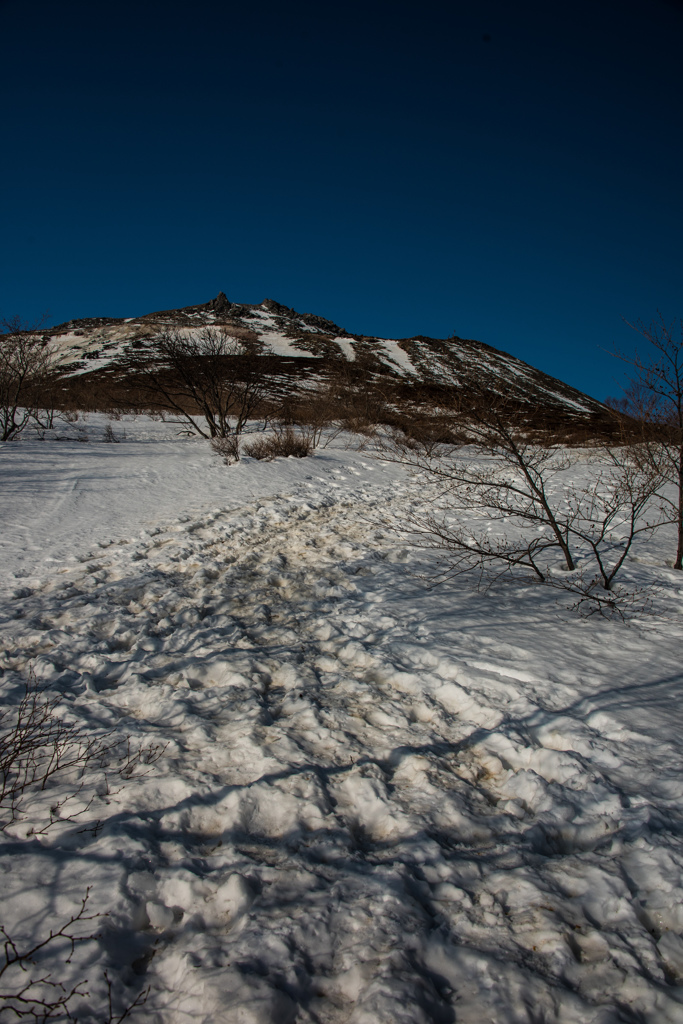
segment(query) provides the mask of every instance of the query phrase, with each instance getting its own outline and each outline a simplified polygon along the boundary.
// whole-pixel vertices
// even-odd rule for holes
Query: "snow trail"
[[[511,589],[481,595],[456,586],[428,592],[409,571],[415,555],[399,537],[372,520],[419,498],[419,480],[365,476],[362,457],[341,452],[331,461],[306,460],[308,472],[289,493],[265,496],[146,529],[133,543],[111,543],[8,600],[1,625],[3,685],[13,687],[30,666],[51,692],[61,692],[71,714],[112,734],[131,734],[135,743],[167,742],[163,757],[147,774],[96,796],[84,819],[25,844],[18,860],[16,831],[0,844],[6,920],[20,921],[45,921],[40,895],[63,913],[90,883],[97,908],[110,914],[96,950],[74,957],[73,972],[108,965],[134,994],[151,985],[143,1019],[163,1024],[299,1024],[411,1024],[683,1022],[683,878],[680,752],[680,626],[660,632],[567,616],[541,591]],[[83,1020],[95,1020],[96,981]]]

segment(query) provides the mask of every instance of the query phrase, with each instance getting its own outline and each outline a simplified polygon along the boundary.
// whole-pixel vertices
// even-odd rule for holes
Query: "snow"
[[[224,466],[204,442],[178,437],[176,426],[139,417],[111,423],[120,444],[101,444],[107,420],[94,415],[57,433],[87,429],[89,442],[23,440],[0,447],[3,589],[0,648],[4,699],[14,700],[30,667],[49,693],[61,696],[65,717],[109,738],[129,736],[132,748],[166,745],[153,765],[108,784],[94,767],[52,830],[37,833],[47,805],[64,795],[59,783],[30,805],[1,841],[3,923],[10,933],[35,937],[75,912],[87,886],[101,937],[77,945],[72,961],[49,964],[66,984],[88,977],[89,999],[72,1004],[84,1023],[103,1019],[107,968],[119,1011],[149,986],[145,1007],[130,1015],[157,1024],[424,1024],[434,1022],[517,1024],[654,1024],[683,1021],[683,885],[680,664],[683,581],[666,564],[666,535],[653,539],[628,568],[629,580],[656,583],[652,612],[623,623],[569,613],[553,591],[509,585],[479,593],[460,582],[429,590],[418,576],[425,557],[391,526],[393,515],[419,506],[425,481],[337,439],[310,459]]]
[[[342,338],[337,336],[332,339],[340,349],[345,359],[350,362],[355,361],[356,355],[353,343],[350,339]]]
[[[389,340],[383,340],[381,343],[386,353],[389,360],[398,366],[401,371],[406,374],[413,375],[417,372],[408,354],[402,349],[397,341]]]

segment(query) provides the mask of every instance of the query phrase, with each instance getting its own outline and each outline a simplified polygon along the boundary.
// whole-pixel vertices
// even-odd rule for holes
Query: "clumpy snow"
[[[98,735],[129,737],[132,749],[163,749],[155,763],[111,784],[86,774],[77,809],[40,835],[40,800],[1,839],[2,922],[11,934],[38,936],[76,911],[87,885],[100,937],[78,945],[70,965],[51,965],[69,985],[87,977],[90,995],[78,1009],[79,1021],[103,1020],[106,968],[121,1008],[148,988],[147,1002],[130,1016],[159,1024],[552,1024],[683,1023],[683,882],[680,663],[683,581],[665,565],[663,538],[653,540],[628,570],[635,581],[657,583],[652,612],[625,624],[570,614],[552,591],[509,585],[479,593],[457,583],[429,590],[416,575],[425,557],[389,525],[393,514],[420,504],[423,481],[336,441],[310,459],[224,467],[205,443],[176,437],[171,426],[141,419],[111,425],[127,441],[99,444],[102,421],[90,418],[88,444],[21,441],[1,448],[3,529],[2,684],[6,701],[14,699],[29,668],[49,693],[62,695],[64,714]]]

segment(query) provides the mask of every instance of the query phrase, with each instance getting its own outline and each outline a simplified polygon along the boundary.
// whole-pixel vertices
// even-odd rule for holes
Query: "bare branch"
[[[156,337],[152,354],[134,354],[130,359],[129,368],[138,387],[153,397],[155,403],[178,415],[187,425],[191,432],[206,438],[226,437],[233,433],[240,434],[249,418],[253,417],[265,397],[267,380],[264,370],[263,353],[252,343],[238,339],[222,328],[206,327],[195,333],[184,330],[169,330]]]
[[[490,401],[481,403],[453,412],[461,430],[467,434],[468,444],[456,445],[418,441],[395,434],[379,446],[381,455],[410,466],[425,475],[434,494],[404,520],[420,545],[442,551],[439,569],[434,577],[437,582],[467,573],[486,586],[506,576],[517,581],[542,583],[574,593],[580,606],[587,602],[603,611],[613,610],[618,596],[614,583],[637,539],[672,521],[672,509],[661,493],[662,471],[648,459],[641,445],[604,446],[589,453],[559,448],[531,435],[505,405]],[[577,484],[574,472],[583,460],[591,474],[586,484]]]
[[[60,696],[50,697],[38,685],[34,673],[30,670],[19,705],[0,708],[0,811],[5,819],[0,822],[0,830],[5,830],[22,816],[26,802],[31,795],[44,790],[57,777],[70,779],[69,794],[53,805],[47,822],[40,828],[33,827],[31,834],[44,833],[58,821],[72,820],[86,811],[90,803],[77,812],[64,813],[64,807],[82,794],[85,771],[95,768],[107,777],[117,776],[128,779],[142,768],[153,765],[164,752],[164,745],[143,746],[135,752],[131,747],[130,737],[109,740],[96,736],[88,736],[78,724],[67,722],[60,714]]]
[[[612,354],[630,367],[629,382],[624,398],[617,405],[616,413],[622,417],[622,424],[632,433],[634,425],[638,428],[644,454],[650,463],[675,489],[675,500],[665,499],[675,511],[674,521],[677,527],[677,548],[673,568],[683,571],[683,321],[675,320],[668,325],[660,312],[657,319],[648,325],[641,321],[625,322],[645,339],[647,346],[644,354],[637,350],[632,356],[616,350]]]

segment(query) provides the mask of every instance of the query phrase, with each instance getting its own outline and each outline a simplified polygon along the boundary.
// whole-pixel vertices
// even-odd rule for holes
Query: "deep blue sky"
[[[600,350],[636,340],[619,317],[652,319],[659,307],[669,320],[683,314],[682,68],[683,6],[673,0],[482,0],[474,3],[347,0],[342,4],[118,0],[0,0],[0,36],[3,40],[1,200],[0,315],[31,319],[48,309],[50,324],[80,316],[125,316],[206,301],[222,288],[233,301],[258,302],[266,297],[329,317],[351,331],[388,336],[459,334],[502,348],[598,397],[618,393],[619,365]]]

